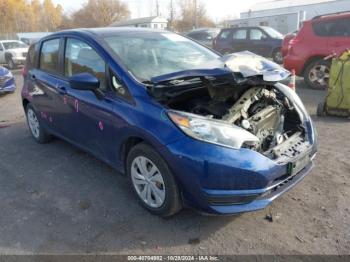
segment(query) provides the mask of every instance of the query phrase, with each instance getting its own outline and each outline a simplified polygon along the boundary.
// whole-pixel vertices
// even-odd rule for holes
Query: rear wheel
[[[143,143],[137,145],[130,150],[127,159],[127,173],[133,190],[142,206],[153,214],[163,217],[167,217],[173,215],[182,209],[180,194],[176,182],[167,164],[159,154],[151,147]]]
[[[37,115],[37,114],[31,104],[28,104],[26,108],[26,112],[27,122],[31,133],[36,142],[41,143],[45,143],[49,142],[52,138],[52,136],[48,134],[44,128],[42,126]]]
[[[331,63],[328,61],[321,59],[312,62],[308,65],[304,73],[304,79],[306,83],[310,88],[315,89],[322,90],[327,89],[330,76],[330,69]]]

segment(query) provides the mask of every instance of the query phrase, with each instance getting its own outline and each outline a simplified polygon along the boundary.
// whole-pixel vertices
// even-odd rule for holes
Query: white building
[[[350,0],[275,0],[273,1],[262,2],[252,6],[248,11],[240,13],[240,19],[228,21],[229,25],[233,27],[238,26],[269,26],[274,28],[282,33],[286,33],[298,30],[303,21],[311,19],[319,15],[346,11],[350,11]]]
[[[154,16],[150,17],[147,17],[134,19],[118,22],[113,23],[109,26],[114,27],[140,27],[158,29],[166,29],[168,25],[168,20],[162,17],[158,16]]]

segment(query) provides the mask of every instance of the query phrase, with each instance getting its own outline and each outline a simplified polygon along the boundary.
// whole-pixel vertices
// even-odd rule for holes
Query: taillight
[[[289,46],[288,44],[289,48],[289,49],[293,47],[299,42],[300,42],[300,39],[297,37],[294,38],[289,41]]]

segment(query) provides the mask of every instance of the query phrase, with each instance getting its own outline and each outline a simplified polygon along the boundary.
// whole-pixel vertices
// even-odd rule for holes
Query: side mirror
[[[100,82],[98,78],[93,75],[89,73],[80,73],[74,75],[69,78],[69,81],[71,88],[78,90],[89,90],[94,92],[95,91],[100,87]]]

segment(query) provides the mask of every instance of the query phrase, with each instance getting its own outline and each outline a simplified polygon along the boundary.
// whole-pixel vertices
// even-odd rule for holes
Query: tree
[[[130,12],[126,4],[125,4],[119,0],[88,0],[88,2],[79,10],[72,15],[73,25],[76,27],[101,27],[110,25],[114,22],[123,20],[129,18]]]
[[[197,27],[212,27],[216,24],[211,20],[207,14],[205,4],[201,2],[194,0],[179,0],[179,9],[180,17],[176,20],[175,25],[176,30],[181,32],[186,31],[193,29]]]

